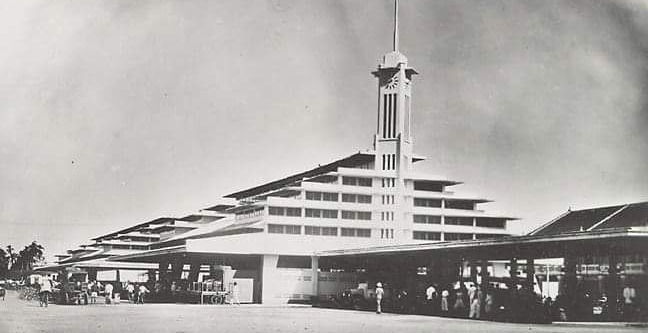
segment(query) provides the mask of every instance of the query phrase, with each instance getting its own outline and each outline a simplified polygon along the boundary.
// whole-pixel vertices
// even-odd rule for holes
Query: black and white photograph
[[[357,332],[539,332],[543,333],[642,332],[648,329],[648,0],[5,0],[0,2],[0,333],[158,332],[297,332],[324,333]]]

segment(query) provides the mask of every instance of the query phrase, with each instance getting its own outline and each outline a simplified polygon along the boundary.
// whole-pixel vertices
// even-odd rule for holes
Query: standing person
[[[92,283],[90,287],[90,303],[92,304],[96,304],[96,300],[98,296],[99,287],[97,282],[96,281]]]
[[[376,285],[376,290],[375,290],[377,305],[377,309],[376,313],[379,314],[383,313],[382,312],[381,304],[383,296],[384,296],[384,290],[382,287],[382,283],[380,282],[379,281]]]
[[[106,282],[104,290],[105,292],[106,304],[111,304],[112,302],[112,298],[113,288],[112,284]]]
[[[469,290],[469,304],[470,302],[469,318],[475,319],[479,319],[480,317],[481,307],[480,300],[482,295],[480,288],[473,285]]]
[[[484,312],[487,319],[491,319],[493,318],[494,306],[494,298],[493,291],[489,289],[490,290],[487,290],[485,299],[484,303]]]
[[[48,307],[49,297],[51,293],[52,289],[52,283],[49,277],[50,276],[42,276],[39,282],[40,287],[39,294],[39,304],[42,308],[43,306]]]
[[[464,316],[465,314],[465,310],[464,295],[463,285],[462,285],[457,289],[455,291],[455,302],[453,308],[454,311],[456,316]]]
[[[442,315],[447,315],[449,310],[449,303],[448,299],[449,295],[450,295],[448,290],[446,289],[444,289],[441,294],[441,309]]]
[[[426,290],[426,299],[430,312],[432,313],[436,312],[436,304],[437,292],[435,287],[431,284]]]
[[[149,292],[149,291],[144,284],[141,284],[138,289],[136,304],[144,304],[144,300],[145,294]]]
[[[237,283],[238,282],[233,282],[233,285],[231,291],[231,296],[230,305],[231,305],[235,304],[240,305],[240,299],[239,301],[240,293],[239,287]]]
[[[135,286],[129,281],[128,280],[127,290],[129,303],[131,303],[135,302]]]

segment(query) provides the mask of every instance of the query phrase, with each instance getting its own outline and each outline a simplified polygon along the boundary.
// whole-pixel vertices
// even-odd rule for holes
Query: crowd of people
[[[102,284],[100,281],[90,281],[88,284],[88,291],[90,298],[90,304],[96,304],[99,297],[103,297],[106,304],[119,304],[125,295],[129,303],[144,304],[146,296],[150,292],[146,285],[142,283],[137,284],[129,281],[125,283],[116,283],[118,289],[111,283],[107,282]]]

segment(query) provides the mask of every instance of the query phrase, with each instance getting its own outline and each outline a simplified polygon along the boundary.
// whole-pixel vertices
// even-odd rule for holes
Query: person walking
[[[52,290],[52,283],[49,277],[50,276],[42,276],[39,282],[40,289],[39,292],[39,305],[42,307],[48,307],[49,298]]]
[[[113,285],[109,283],[106,283],[104,288],[105,294],[106,304],[110,304],[112,303]]]
[[[382,312],[381,304],[384,294],[384,289],[382,288],[382,284],[383,283],[379,282],[376,284],[376,288],[375,292],[376,296],[377,308],[376,312],[377,314],[381,314]]]
[[[455,315],[461,317],[465,316],[465,309],[464,296],[463,283],[460,287],[455,290],[455,302],[453,308]]]
[[[441,294],[441,309],[442,315],[447,315],[449,311],[449,303],[448,299],[449,295],[450,295],[448,290],[446,289],[444,289]]]
[[[99,288],[98,284],[95,280],[95,282],[91,283],[90,290],[90,303],[92,304],[96,304],[96,300],[98,296]]]
[[[480,300],[481,296],[481,292],[479,288],[473,285],[469,290],[469,304],[470,302],[469,318],[474,319],[479,319],[480,317],[481,307]]]
[[[144,298],[146,293],[149,293],[149,291],[144,284],[143,284],[139,286],[137,296],[136,304],[144,304]]]
[[[135,298],[135,287],[129,280],[126,288],[128,295],[128,299],[129,303],[133,303],[136,301]]]

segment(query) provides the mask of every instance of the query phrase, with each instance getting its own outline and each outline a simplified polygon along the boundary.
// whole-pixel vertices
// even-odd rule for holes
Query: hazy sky
[[[377,83],[370,73],[391,46],[392,1],[17,1],[0,1],[0,246],[22,246],[35,239],[44,244],[48,255],[62,252],[98,235],[161,216],[180,216],[217,203],[222,195],[304,170],[371,147],[377,104]],[[480,207],[494,212],[523,218],[512,231],[525,231],[573,207],[580,208],[648,200],[648,4],[644,1],[428,1],[402,0],[400,9],[401,49],[421,75],[414,80],[413,103],[415,151],[429,159],[418,164],[419,170],[466,182],[454,191],[497,201]]]

